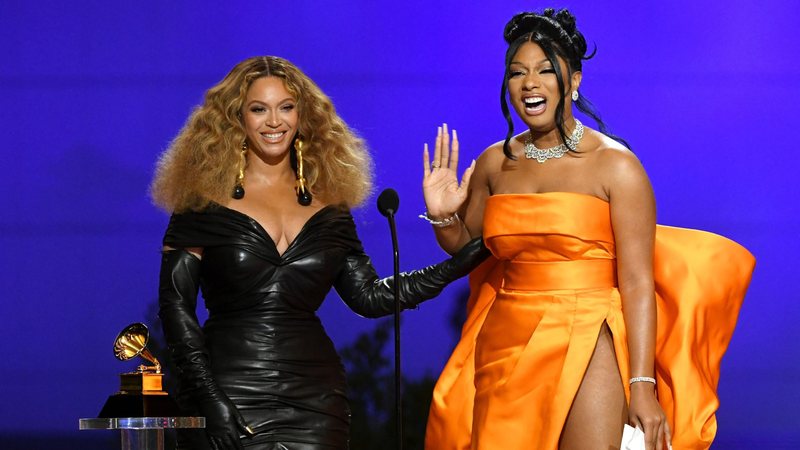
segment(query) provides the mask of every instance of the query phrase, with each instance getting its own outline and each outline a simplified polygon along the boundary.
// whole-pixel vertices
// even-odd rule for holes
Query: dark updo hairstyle
[[[504,39],[509,44],[505,58],[505,71],[501,89],[501,108],[508,125],[508,131],[503,148],[504,154],[510,159],[516,159],[511,153],[509,143],[513,135],[514,127],[506,97],[510,72],[510,65],[519,48],[526,42],[536,43],[544,52],[552,66],[557,79],[559,90],[562,94],[556,107],[555,116],[556,125],[562,142],[572,151],[564,129],[564,101],[565,81],[557,57],[561,57],[567,64],[569,78],[574,72],[582,70],[582,61],[592,58],[596,52],[596,48],[587,56],[587,45],[584,36],[576,29],[576,17],[566,9],[562,9],[557,12],[551,8],[547,8],[542,13],[532,12],[517,13],[506,25],[504,31]],[[596,121],[601,132],[629,147],[624,140],[609,133],[607,127],[585,95],[580,95],[576,103],[578,109]]]

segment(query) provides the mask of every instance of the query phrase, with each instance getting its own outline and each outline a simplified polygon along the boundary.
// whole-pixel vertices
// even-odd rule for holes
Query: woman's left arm
[[[637,158],[631,152],[610,150],[606,168],[603,172],[609,176],[605,183],[610,204],[612,226],[616,245],[617,265],[617,275],[629,345],[631,377],[655,378],[656,309],[653,270],[656,212],[653,191],[646,173]],[[654,384],[646,381],[635,381],[630,385],[631,397],[629,412],[629,424],[639,426],[645,433],[647,449],[662,450],[664,441],[671,442],[671,432],[662,408],[657,402]]]
[[[340,296],[351,309],[362,316],[375,318],[391,314],[394,310],[394,276],[379,279],[369,257],[359,248],[353,250],[345,259],[334,285]],[[421,269],[399,273],[399,299],[403,309],[413,308],[423,301],[435,297],[450,283],[467,274],[487,258],[491,254],[484,245],[481,237],[477,237],[466,244],[453,256],[439,263]]]

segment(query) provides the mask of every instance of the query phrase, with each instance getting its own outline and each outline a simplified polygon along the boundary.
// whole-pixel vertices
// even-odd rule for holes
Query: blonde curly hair
[[[204,103],[195,108],[184,127],[159,159],[150,191],[154,202],[169,212],[180,212],[203,209],[213,202],[226,204],[234,189],[240,161],[240,151],[246,138],[241,112],[249,87],[258,78],[272,76],[283,79],[287,89],[296,98],[299,117],[298,134],[304,139],[303,156],[304,174],[311,192],[324,203],[341,205],[348,208],[361,204],[372,191],[372,162],[363,140],[358,137],[336,113],[331,101],[312,80],[286,59],[271,56],[249,58],[239,63],[216,85],[206,92]]]

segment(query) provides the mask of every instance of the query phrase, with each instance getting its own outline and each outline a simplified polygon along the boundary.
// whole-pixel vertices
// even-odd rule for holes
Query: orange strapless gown
[[[604,322],[611,330],[622,380],[630,378],[626,332],[615,274],[615,248],[608,202],[586,194],[558,193],[493,195],[487,200],[483,230],[485,242],[494,255],[470,275],[471,294],[462,335],[435,388],[426,433],[426,449],[557,450],[561,431]],[[656,376],[658,397],[673,431],[673,449],[708,449],[716,432],[717,387],[721,357],[729,343],[754,265],[754,257],[739,244],[717,235],[695,230],[657,226],[654,273],[657,302]]]

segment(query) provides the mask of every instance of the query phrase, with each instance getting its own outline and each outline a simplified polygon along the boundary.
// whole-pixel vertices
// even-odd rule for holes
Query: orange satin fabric
[[[474,449],[557,449],[559,436],[604,322],[612,332],[620,373],[624,381],[630,377],[626,334],[615,274],[615,249],[608,203],[592,196],[570,193],[494,195],[488,199],[484,217],[484,239],[494,255],[470,275],[471,294],[462,336],[435,387],[426,434],[427,450]],[[739,245],[723,237],[706,232],[661,226],[657,227],[654,271],[658,313],[656,372],[658,396],[672,427],[674,449],[708,449],[716,431],[717,387],[720,360],[730,340],[754,264],[753,256]]]

